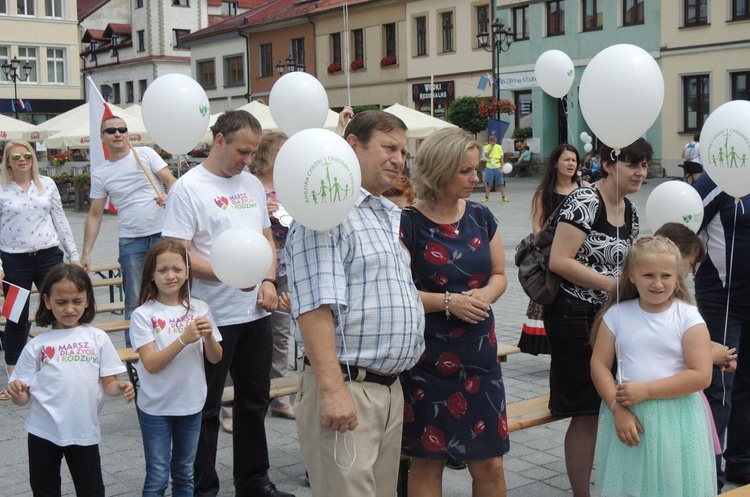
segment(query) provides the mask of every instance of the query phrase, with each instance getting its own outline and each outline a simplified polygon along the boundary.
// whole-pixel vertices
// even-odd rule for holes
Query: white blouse
[[[38,191],[36,184],[32,181],[26,192],[17,183],[13,182],[5,186],[0,185],[0,251],[8,253],[28,253],[47,249],[61,245],[68,254],[70,261],[80,260],[71,228],[65,215],[57,186],[51,178],[42,175],[40,179],[44,188],[42,192]],[[3,266],[0,261],[0,271]]]

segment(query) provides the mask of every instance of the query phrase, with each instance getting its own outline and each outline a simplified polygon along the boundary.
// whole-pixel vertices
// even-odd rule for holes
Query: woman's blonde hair
[[[419,198],[430,201],[436,200],[448,182],[457,174],[466,155],[470,150],[475,149],[481,152],[481,144],[464,131],[459,129],[445,129],[434,133],[423,142],[418,150],[413,164],[411,168],[411,175],[415,190]]]
[[[626,257],[621,273],[618,288],[618,296],[611,295],[609,300],[596,316],[592,329],[591,341],[593,345],[604,315],[608,309],[615,305],[619,296],[619,302],[640,298],[637,288],[630,278],[631,273],[641,258],[648,256],[668,254],[674,258],[674,269],[676,281],[672,298],[682,300],[692,304],[693,302],[685,281],[682,270],[682,259],[679,248],[674,242],[662,236],[642,237],[636,240],[630,248]]]
[[[22,147],[32,154],[32,180],[35,184],[38,191],[42,192],[44,187],[41,181],[38,163],[35,151],[31,145],[25,141],[10,141],[6,143],[3,155],[2,168],[2,182],[3,186],[9,185],[14,179],[9,164],[11,152],[12,148]]]
[[[269,132],[262,135],[261,142],[255,156],[255,159],[252,165],[251,172],[255,175],[262,175],[273,166],[271,158],[275,150],[279,148],[287,140],[287,136],[280,132]]]

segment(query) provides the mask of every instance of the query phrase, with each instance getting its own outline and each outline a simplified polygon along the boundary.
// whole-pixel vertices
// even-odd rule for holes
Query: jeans
[[[704,392],[710,404],[720,442],[723,448],[726,433],[726,449],[724,453],[727,473],[746,474],[750,473],[750,410],[750,336],[750,313],[738,307],[730,308],[726,330],[726,341],[724,337],[726,314],[726,303],[699,301],[698,308],[708,327],[712,341],[724,343],[731,348],[737,348],[738,358],[738,367],[734,373],[722,373],[718,367],[713,368],[712,383]],[[721,455],[717,459],[717,474],[719,491],[724,486],[724,473],[721,468]]]
[[[30,290],[33,282],[37,288],[41,289],[43,281],[50,269],[56,265],[64,262],[63,252],[58,246],[32,253],[13,254],[4,252],[0,253],[5,274],[5,280],[23,288]],[[26,343],[30,326],[29,319],[29,300],[27,300],[18,322],[7,321],[5,328],[3,343],[6,364],[15,365],[22,350]],[[7,296],[8,285],[3,284],[3,290]]]
[[[134,238],[119,238],[119,260],[123,282],[123,286],[125,301],[125,311],[124,318],[129,320],[136,306],[140,290],[144,259],[150,247],[163,239],[160,232],[150,235]],[[128,348],[132,346],[130,341],[129,330],[125,330],[125,341]]]
[[[220,483],[215,467],[219,426],[219,415],[223,390],[227,373],[230,369],[234,383],[235,398],[233,410],[233,453],[234,467],[233,472],[236,496],[241,497],[255,495],[271,481],[268,476],[269,460],[265,426],[265,419],[270,401],[270,375],[272,347],[271,317],[267,316],[252,322],[219,327],[222,337],[223,358],[215,365],[204,360],[208,392],[202,415],[202,426],[195,463],[195,496],[213,497],[218,494]]]
[[[85,446],[73,445],[61,447],[45,439],[29,434],[27,443],[28,447],[30,483],[34,497],[61,497],[61,460],[64,455],[78,496],[97,497],[104,497],[105,493],[101,470],[100,458],[98,445]]]
[[[172,478],[172,497],[192,497],[194,493],[193,471],[201,425],[201,412],[183,416],[154,416],[141,411],[139,421],[141,426],[146,465],[146,475],[143,490],[143,497],[164,496],[169,482],[170,471]]]

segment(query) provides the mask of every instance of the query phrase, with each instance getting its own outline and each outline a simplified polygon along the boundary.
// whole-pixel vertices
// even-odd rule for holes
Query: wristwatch
[[[270,278],[264,278],[261,283],[268,282],[272,283],[277,290],[278,288],[278,283],[276,279]]]

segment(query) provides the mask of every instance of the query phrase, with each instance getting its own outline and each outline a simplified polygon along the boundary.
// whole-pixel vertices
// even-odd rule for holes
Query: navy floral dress
[[[509,449],[505,396],[501,367],[498,362],[494,318],[490,309],[490,317],[474,326],[456,318],[447,321],[443,311],[426,314],[425,334],[426,350],[415,367],[401,375],[405,400],[402,448],[406,455],[431,459],[481,459],[505,455]],[[489,244],[497,229],[497,221],[486,207],[467,201],[465,213],[456,226],[435,223],[415,209],[404,210],[401,220],[401,238],[412,254],[415,283],[418,289],[438,293],[458,293],[485,286],[491,274],[492,264]]]

